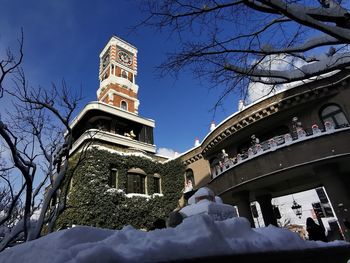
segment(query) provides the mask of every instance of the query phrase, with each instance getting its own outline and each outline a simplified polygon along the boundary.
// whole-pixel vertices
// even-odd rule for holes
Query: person
[[[256,147],[257,145],[258,143],[259,145],[260,141],[255,135],[254,133],[251,137],[251,145],[252,147]]]
[[[221,156],[221,160],[225,162],[228,158],[228,155],[225,150],[226,149],[222,149]]]
[[[326,237],[324,229],[320,226],[314,222],[314,220],[310,217],[308,217],[306,221],[306,229],[308,233],[309,237],[309,240],[320,241],[328,242],[326,241],[328,241]]]
[[[257,148],[260,143],[260,141],[255,135],[254,133],[252,136],[251,134],[251,146],[248,150],[248,156],[251,156],[251,154],[255,154],[259,151],[258,150]],[[251,151],[249,150],[250,148],[251,150]]]
[[[298,119],[298,117],[293,117],[292,122],[292,128],[295,133],[297,130],[298,129],[303,128],[301,123]]]

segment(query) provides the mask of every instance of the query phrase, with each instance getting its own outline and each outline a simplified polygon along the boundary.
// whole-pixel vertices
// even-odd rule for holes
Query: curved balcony
[[[71,152],[72,153],[78,149],[82,144],[88,141],[99,141],[115,145],[120,145],[126,147],[138,149],[148,152],[153,153],[157,152],[156,151],[155,145],[150,144],[132,139],[132,138],[109,132],[103,131],[96,129],[89,129],[84,132],[74,143]]]
[[[288,186],[285,180],[297,179],[300,186],[304,188],[317,186],[320,183],[314,178],[312,168],[314,164],[333,162],[337,162],[341,163],[342,167],[348,167],[347,162],[350,162],[350,127],[335,129],[332,128],[325,131],[314,129],[314,132],[310,134],[305,133],[294,139],[289,135],[279,136],[257,145],[255,149],[250,148],[247,155],[239,155],[233,158],[228,158],[219,166],[215,167],[213,178],[209,183],[210,187],[219,195],[247,190],[254,191],[268,186],[275,195],[288,193]],[[347,172],[350,168],[345,168]]]
[[[302,108],[308,111],[312,111],[315,117],[317,110],[309,108],[310,103],[318,103],[321,108],[327,100],[336,96],[342,97],[339,94],[341,90],[346,89],[350,86],[349,71],[343,71],[328,77],[317,80],[294,87],[291,89],[284,90],[272,96],[260,99],[241,110],[231,115],[224,120],[204,138],[201,144],[202,154],[206,159],[210,158],[219,151],[219,149],[236,142],[237,138],[241,138],[246,132],[253,134],[258,130],[267,129],[273,124],[284,122],[290,117],[294,116],[303,117]],[[343,104],[348,104],[344,100]]]

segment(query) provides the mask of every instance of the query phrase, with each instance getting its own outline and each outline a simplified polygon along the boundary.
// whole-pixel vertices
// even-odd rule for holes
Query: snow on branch
[[[295,21],[301,24],[321,31],[340,40],[348,42],[350,41],[350,32],[349,25],[350,27],[349,19],[350,13],[344,8],[339,5],[335,5],[330,8],[326,8],[322,7],[316,8],[309,7],[297,3],[289,2],[282,0],[256,0],[273,9]],[[330,22],[336,23],[335,25],[328,23]],[[339,27],[337,24],[337,20],[340,25]]]
[[[291,53],[295,53],[308,51],[315,48],[324,46],[335,45],[344,44],[341,41],[333,37],[326,35],[321,35],[305,40],[307,41],[297,46],[293,46],[280,49],[274,49],[273,47],[263,48],[262,52],[263,50],[266,54],[270,54]]]
[[[258,64],[254,67],[243,68],[229,63],[225,64],[225,70],[232,71],[236,73],[253,77],[255,82],[261,81],[265,84],[282,84],[305,79],[323,74],[329,72],[340,69],[345,67],[350,66],[350,52],[345,53],[340,53],[333,56],[327,57],[320,61],[316,61],[293,69],[283,70],[277,70],[262,68],[258,66]]]
[[[229,92],[237,90],[245,94],[250,82],[257,82],[274,85],[298,81],[348,67],[349,63],[350,25],[350,15],[347,3],[331,0],[307,1],[272,0],[231,0],[225,1],[221,0],[210,2],[202,0],[165,1],[160,3],[153,0],[149,0],[148,12],[150,15],[144,25],[150,25],[159,29],[170,29],[170,37],[178,37],[179,47],[175,53],[170,53],[167,60],[159,67],[164,76],[171,72],[177,74],[182,72],[184,67],[190,67],[197,76],[209,79],[214,86],[221,86],[223,91],[219,98],[220,102]],[[288,56],[289,66],[285,68],[262,67],[261,62],[265,62],[268,57],[273,65],[281,58],[275,59],[280,56]],[[292,65],[295,61],[304,62]]]

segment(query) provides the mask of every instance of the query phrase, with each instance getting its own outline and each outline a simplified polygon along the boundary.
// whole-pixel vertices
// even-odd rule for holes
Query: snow
[[[271,225],[267,227],[256,229],[251,228],[249,221],[245,218],[237,216],[236,210],[232,206],[223,204],[221,198],[216,196],[208,187],[202,187],[191,198],[191,204],[179,211],[186,215],[182,223],[175,228],[159,229],[147,232],[127,226],[120,230],[112,230],[83,226],[79,226],[50,234],[34,241],[28,242],[6,250],[0,254],[0,263],[26,262],[30,263],[45,262],[55,263],[66,262],[70,263],[115,262],[157,262],[200,257],[276,251],[299,250],[324,247],[343,246],[350,246],[345,241],[338,241],[327,243],[319,241],[304,241],[297,234],[285,229],[275,227]]]
[[[182,223],[175,228],[160,229],[148,232],[137,230],[129,225],[118,231],[82,226],[56,232],[34,241],[28,242],[6,250],[0,254],[0,263],[7,263],[24,262],[28,263],[47,262],[53,263],[66,262],[70,263],[115,262],[155,262],[218,255],[237,254],[255,252],[274,251],[315,248],[319,247],[349,245],[343,241],[325,243],[318,241],[304,241],[296,234],[288,230],[272,226],[256,229],[252,229],[247,219],[240,217],[233,218],[222,221],[214,221],[209,215],[196,215],[184,219]]]
[[[198,203],[187,206],[180,210],[180,213],[182,213],[188,217],[195,215],[202,214],[206,214],[213,218],[215,220],[224,220],[230,218],[237,217],[237,213],[235,208],[234,207],[230,205],[217,203],[215,202],[211,202],[207,200],[202,200],[198,202]]]
[[[89,147],[89,150],[93,149],[102,150],[108,151],[108,152],[116,154],[123,156],[134,156],[143,157],[153,161],[154,162],[156,162],[153,158],[148,155],[144,153],[139,150],[134,152],[121,152],[117,150],[114,150],[110,148],[106,147],[102,145],[98,145],[92,145],[90,149]]]
[[[247,97],[244,102],[249,105],[249,106],[289,89],[320,79],[332,76],[340,71],[336,69],[331,70],[329,67],[325,73],[321,71],[330,63],[336,63],[331,61],[337,61],[339,58],[328,57],[324,54],[318,58],[319,60],[323,59],[322,65],[321,62],[306,63],[305,61],[285,54],[280,54],[278,55],[272,55],[268,56],[258,65],[257,70],[266,71],[270,73],[273,72],[280,72],[277,74],[285,74],[287,78],[296,79],[301,79],[287,83],[278,85],[274,85],[274,83],[266,84],[252,81],[249,83]],[[311,74],[315,71],[320,73],[316,76],[307,78],[304,74],[309,72]],[[269,78],[263,78],[264,82],[269,82]],[[339,57],[346,56],[343,52]],[[272,78],[272,80],[278,78]]]
[[[106,192],[111,193],[119,193],[123,194],[124,193],[125,194],[124,190],[120,189],[112,188],[110,188],[106,190]]]
[[[140,197],[148,199],[158,197],[163,197],[164,195],[160,193],[155,193],[151,195],[146,194],[134,193],[128,193],[127,195],[123,189],[110,188],[106,190],[107,193],[114,194],[120,194],[128,198]]]
[[[138,197],[142,197],[148,199],[151,197],[150,195],[137,193],[128,193],[130,194],[125,194],[125,197],[129,198]]]
[[[203,188],[198,189],[194,195],[190,197],[189,202],[188,200],[189,205],[181,209],[179,212],[187,217],[202,214],[207,214],[215,220],[221,221],[230,218],[237,217],[237,213],[236,209],[232,206],[227,204],[224,204],[219,196],[215,196],[212,190],[206,187],[201,187]]]

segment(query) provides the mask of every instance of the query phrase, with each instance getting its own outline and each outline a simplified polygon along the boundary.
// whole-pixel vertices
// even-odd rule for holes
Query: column
[[[350,176],[345,174],[341,174],[336,164],[330,164],[314,168],[315,173],[319,176],[325,188],[337,218],[341,229],[346,241],[350,241],[350,195],[349,188],[347,184],[347,176]]]
[[[249,222],[250,222],[252,227],[255,227],[254,222],[254,220],[251,212],[249,195],[249,191],[243,191],[245,192],[241,192],[234,195],[235,199],[239,200],[235,203],[237,205],[238,209],[239,216],[247,218]]]
[[[267,226],[271,224],[278,227],[277,220],[274,213],[272,204],[271,202],[272,198],[270,194],[266,194],[264,195],[258,196],[256,199],[260,206],[264,221],[265,226]]]

